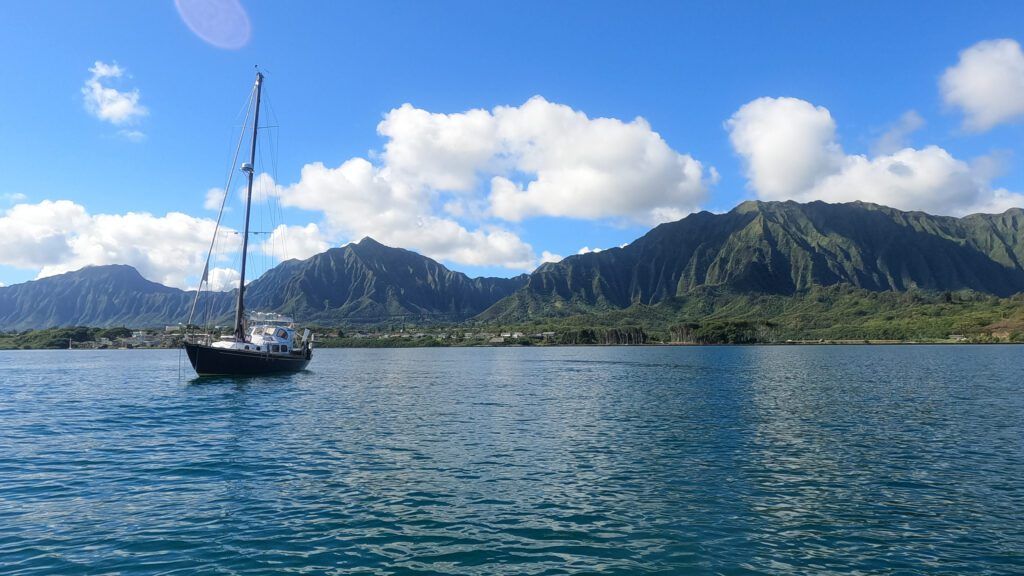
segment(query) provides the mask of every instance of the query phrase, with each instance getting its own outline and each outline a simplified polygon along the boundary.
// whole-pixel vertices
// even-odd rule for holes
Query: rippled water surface
[[[868,573],[1007,574],[1024,572],[1024,347],[823,347],[320,350],[306,374],[254,379],[192,379],[186,361],[179,381],[177,351],[69,351],[0,353],[0,572],[7,574],[111,573],[134,574],[367,573],[434,574],[703,573],[748,574]]]

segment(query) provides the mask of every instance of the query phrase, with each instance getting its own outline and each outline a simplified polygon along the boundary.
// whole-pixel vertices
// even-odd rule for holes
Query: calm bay
[[[1024,346],[865,346],[320,349],[307,372],[279,377],[197,379],[178,351],[21,351],[0,353],[0,572],[7,574],[248,574],[267,573],[496,574],[655,573],[790,574],[1010,574],[1024,571]]]

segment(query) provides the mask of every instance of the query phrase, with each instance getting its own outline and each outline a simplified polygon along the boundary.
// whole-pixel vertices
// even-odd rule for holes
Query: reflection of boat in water
[[[253,95],[254,108],[252,138],[249,161],[241,166],[248,179],[242,244],[241,263],[233,333],[214,341],[211,335],[187,335],[184,346],[191,364],[199,375],[255,375],[269,373],[302,371],[312,359],[312,341],[309,330],[305,330],[301,338],[298,338],[292,319],[274,314],[250,313],[248,331],[246,327],[244,304],[245,280],[254,171],[263,75],[257,72]],[[203,283],[207,281],[210,261],[209,255],[188,323],[191,325]]]

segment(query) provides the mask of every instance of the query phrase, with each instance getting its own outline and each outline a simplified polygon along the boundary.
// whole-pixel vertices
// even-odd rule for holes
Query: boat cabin
[[[218,341],[213,343],[211,347],[228,349],[254,351],[274,355],[304,354],[304,349],[300,342],[291,319],[277,315],[253,314],[250,318],[251,326],[245,341],[239,342],[232,336],[224,336]]]

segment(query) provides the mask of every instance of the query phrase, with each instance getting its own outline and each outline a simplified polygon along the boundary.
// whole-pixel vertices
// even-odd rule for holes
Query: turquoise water
[[[308,373],[273,378],[192,380],[187,364],[179,381],[177,351],[69,351],[0,353],[0,574],[255,574],[259,573],[502,574],[642,573],[803,574],[1020,574],[1024,568],[1024,346],[830,347],[782,347],[319,350]]]

